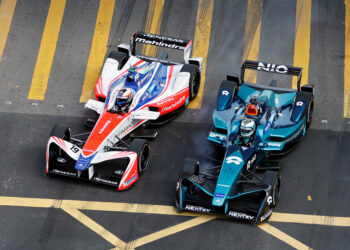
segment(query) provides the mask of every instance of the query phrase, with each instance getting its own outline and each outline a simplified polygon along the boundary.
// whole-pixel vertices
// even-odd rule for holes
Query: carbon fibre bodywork
[[[213,113],[213,127],[207,139],[221,146],[225,153],[222,164],[212,167],[218,171],[209,171],[204,168],[199,168],[199,161],[193,159],[191,165],[187,162],[181,171],[178,182],[175,202],[177,208],[180,212],[184,210],[208,213],[218,213],[235,218],[253,221],[257,223],[267,220],[271,214],[278,201],[280,186],[279,162],[266,161],[268,156],[278,154],[284,154],[289,151],[296,142],[304,136],[311,122],[313,105],[313,85],[300,86],[302,68],[251,61],[247,61],[243,64],[240,78],[236,76],[228,76],[226,81],[223,81],[218,91],[217,106]],[[277,88],[274,80],[267,86],[244,82],[244,72],[246,68],[282,74],[290,74],[298,76],[298,90]],[[252,119],[256,125],[256,129],[251,139],[248,143],[241,140],[240,127],[241,121],[247,118]],[[254,106],[255,112],[248,111],[250,104]]]

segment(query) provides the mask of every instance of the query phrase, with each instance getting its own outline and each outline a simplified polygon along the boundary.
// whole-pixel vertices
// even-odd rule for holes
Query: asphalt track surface
[[[184,216],[177,214],[172,210],[176,179],[184,157],[198,158],[203,163],[216,154],[215,148],[205,139],[211,126],[211,114],[214,108],[218,86],[226,74],[239,71],[245,49],[246,11],[249,1],[214,1],[213,8],[210,41],[207,60],[205,84],[201,108],[186,110],[170,123],[159,128],[159,136],[151,145],[150,168],[130,190],[118,192],[109,187],[58,177],[47,179],[43,177],[46,144],[52,127],[57,123],[69,124],[75,134],[86,130],[82,124],[92,114],[83,110],[83,104],[79,102],[100,1],[67,1],[44,100],[40,101],[27,99],[49,7],[50,1],[25,1],[18,0],[0,64],[0,118],[1,122],[0,167],[0,249],[110,249],[114,247],[146,249],[281,249],[303,248],[324,249],[349,249],[350,219],[350,199],[348,194],[350,183],[350,120],[343,115],[344,103],[344,25],[346,13],[344,1],[312,0],[310,44],[309,82],[315,84],[315,106],[313,123],[306,136],[291,153],[281,159],[283,165],[282,176],[281,199],[270,222],[260,227],[243,222],[192,214]],[[265,0],[262,5],[259,60],[293,65],[296,12],[296,1]],[[109,45],[127,42],[134,31],[147,29],[148,9],[152,1],[116,0],[108,41]],[[200,2],[207,9],[211,1],[165,0],[159,34],[193,39],[196,29],[196,17]],[[284,87],[291,86],[291,80],[277,83]],[[265,76],[258,74],[258,81],[268,81]],[[98,210],[90,202],[101,202]],[[113,207],[117,204],[125,206],[125,210]]]

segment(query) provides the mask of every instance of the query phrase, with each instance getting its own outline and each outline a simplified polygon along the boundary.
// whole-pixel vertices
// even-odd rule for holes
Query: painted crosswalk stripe
[[[346,118],[350,118],[350,0],[345,0],[346,11],[345,30],[345,48],[344,67],[344,117]]]
[[[57,41],[64,13],[66,2],[65,0],[51,0],[51,1],[42,38],[38,55],[32,79],[30,90],[28,95],[28,99],[39,100],[44,100],[45,95],[48,81],[54,56],[56,48]]]
[[[149,5],[147,19],[145,27],[145,32],[148,33],[155,34],[159,34],[160,32],[162,20],[163,9],[165,0],[150,0]],[[156,46],[148,45],[144,45],[143,44],[141,53],[144,55],[152,57],[156,57],[157,52],[157,48]]]
[[[259,55],[260,43],[260,35],[262,19],[262,4],[263,4],[262,0],[247,0],[247,12],[246,17],[245,36],[244,40],[245,44],[245,48],[243,54],[243,62],[248,59],[249,60],[258,60]],[[245,82],[256,83],[257,72],[252,70],[248,70],[245,74]]]
[[[294,55],[294,60],[293,65],[299,67],[303,67],[301,85],[308,83],[308,77],[310,53],[310,40],[311,18],[311,12],[312,0],[297,0],[296,7],[296,17],[295,32]],[[297,77],[293,77],[292,84],[293,89],[296,89],[297,85]]]
[[[0,6],[0,25],[1,29],[0,34],[0,61],[1,63],[3,53],[7,39],[12,20],[12,19],[17,1],[18,0],[2,0]]]
[[[203,95],[206,76],[207,57],[208,55],[210,39],[211,31],[212,18],[213,14],[214,2],[213,0],[199,0],[198,5],[196,24],[195,34],[194,38],[193,45],[192,57],[203,57],[203,65],[201,77],[201,81],[199,91],[197,96],[188,106],[188,108],[193,109],[200,109],[202,104]]]
[[[64,211],[80,222],[93,231],[99,235],[107,241],[113,245],[118,247],[118,249],[125,249],[126,245],[126,243],[117,237],[109,231],[99,224],[90,218],[80,211],[76,209],[67,208],[63,207],[62,210]]]
[[[87,102],[91,98],[93,98],[94,87],[97,80],[101,71],[103,65],[104,59],[107,49],[107,45],[109,37],[110,30],[114,9],[115,4],[115,0],[100,0],[100,2],[97,16],[94,34],[91,47],[84,80],[80,102]]]

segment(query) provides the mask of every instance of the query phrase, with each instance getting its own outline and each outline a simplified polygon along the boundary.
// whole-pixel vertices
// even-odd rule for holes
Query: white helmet
[[[250,137],[254,133],[256,126],[255,122],[252,119],[246,118],[243,120],[242,121],[240,127],[240,132],[241,136],[246,138]]]

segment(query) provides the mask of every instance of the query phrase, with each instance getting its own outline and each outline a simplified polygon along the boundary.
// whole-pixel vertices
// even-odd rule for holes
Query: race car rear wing
[[[241,82],[244,82],[244,78],[245,70],[249,69],[266,72],[284,74],[296,76],[298,77],[297,82],[297,88],[299,92],[301,90],[301,86],[302,68],[292,66],[288,66],[280,64],[274,64],[270,63],[247,60],[243,63],[243,64],[241,68]]]
[[[156,46],[168,48],[173,49],[184,50],[184,60],[187,64],[190,58],[190,57],[192,46],[192,40],[186,40],[177,38],[161,36],[161,35],[152,34],[141,32],[137,32],[131,37],[130,44],[131,54],[135,56],[136,43],[142,43]]]

